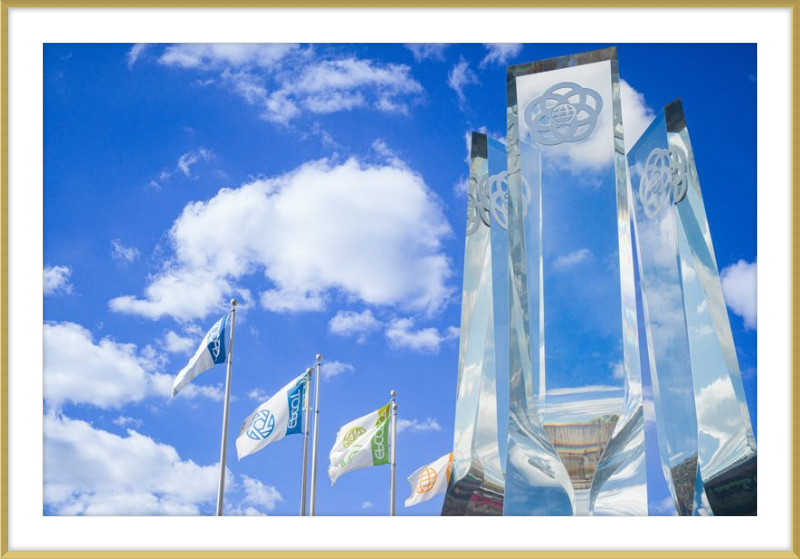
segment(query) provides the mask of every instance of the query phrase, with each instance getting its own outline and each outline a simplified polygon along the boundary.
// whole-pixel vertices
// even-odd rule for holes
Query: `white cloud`
[[[574,267],[585,262],[591,258],[592,254],[590,250],[586,248],[582,248],[558,257],[554,262],[554,268],[559,269],[566,269]]]
[[[159,63],[168,66],[187,68],[194,68],[206,70],[225,68],[236,68],[252,66],[270,68],[275,66],[289,54],[298,52],[300,48],[298,44],[282,43],[237,43],[233,44],[217,43],[206,44],[196,43],[178,44],[168,46],[159,58]]]
[[[400,433],[407,430],[410,432],[441,431],[441,426],[436,419],[428,417],[423,421],[416,419],[412,419],[398,418],[397,423],[397,432]]]
[[[327,361],[322,363],[321,369],[322,379],[329,380],[344,373],[352,373],[355,371],[355,367],[351,364],[338,361]]]
[[[219,464],[203,466],[182,458],[174,447],[156,441],[133,430],[128,430],[124,437],[99,429],[84,421],[71,419],[60,414],[47,414],[44,418],[44,505],[57,515],[91,515],[110,516],[133,515],[197,515],[211,508],[216,498]],[[226,476],[226,514],[259,515],[272,510],[283,498],[277,489],[247,476],[241,476],[241,484],[228,469]],[[131,420],[116,422],[121,425],[131,424]]]
[[[477,84],[479,83],[478,79],[474,72],[470,69],[468,62],[462,56],[459,62],[453,66],[448,76],[448,84],[457,94],[459,101],[459,106],[463,109],[466,99],[464,90],[468,85]]]
[[[452,272],[441,241],[451,233],[438,202],[420,176],[405,166],[390,163],[369,166],[353,158],[337,166],[326,160],[310,162],[282,176],[259,180],[236,189],[222,189],[211,201],[188,203],[168,234],[175,253],[162,272],[151,279],[143,298],[127,295],[110,300],[110,309],[156,319],[167,315],[186,322],[225,309],[224,301],[243,290],[235,284],[241,278],[261,271],[275,286],[261,294],[261,305],[275,312],[321,310],[329,293],[337,292],[370,305],[396,306],[415,311],[435,312],[448,303],[454,291],[446,283]]]
[[[120,427],[125,427],[130,426],[136,429],[141,428],[143,422],[142,420],[126,416],[118,416],[112,420],[112,423]]]
[[[329,331],[334,334],[345,337],[349,337],[356,336],[359,342],[362,343],[367,339],[368,335],[381,327],[381,322],[375,318],[371,310],[367,309],[360,313],[353,311],[339,311],[335,316],[331,318],[328,324]]]
[[[757,329],[757,262],[750,263],[744,260],[739,260],[738,262],[723,269],[720,276],[725,300],[728,306],[734,313],[743,318],[745,327],[752,329]]]
[[[413,53],[414,58],[418,62],[428,59],[441,61],[445,60],[444,53],[449,44],[445,43],[412,43],[403,45]]]
[[[201,466],[189,460],[183,460],[175,449],[131,430],[123,437],[95,428],[85,421],[74,420],[60,415],[47,414],[44,418],[44,504],[60,515],[195,515],[200,513],[200,506],[214,502],[218,480],[218,465]],[[233,477],[229,474],[229,488],[234,485]]]
[[[43,269],[43,289],[44,295],[48,295],[69,294],[73,292],[73,287],[69,280],[73,271],[70,266],[48,266]]]
[[[398,348],[405,348],[422,353],[437,353],[442,343],[450,340],[457,339],[459,335],[459,329],[455,327],[448,327],[444,333],[440,333],[437,328],[431,327],[414,330],[414,319],[410,318],[394,319],[389,325],[386,332],[386,336],[392,346]]]
[[[621,380],[625,378],[625,371],[623,363],[620,361],[614,362],[608,364],[612,372],[612,377],[617,380]]]
[[[625,142],[628,150],[634,146],[636,142],[653,119],[655,115],[652,109],[647,105],[643,94],[631,87],[624,79],[620,79],[620,93],[623,121]]]
[[[117,409],[126,404],[138,402],[149,396],[170,397],[173,376],[157,372],[164,367],[166,358],[148,346],[139,351],[135,344],[117,342],[110,338],[105,338],[96,343],[88,330],[76,323],[64,322],[60,323],[45,323],[43,327],[44,397],[50,407],[57,409],[65,403],[88,404],[105,409]],[[218,388],[191,384],[185,398],[203,397],[221,399]]]
[[[201,161],[210,161],[215,157],[213,152],[209,149],[201,146],[179,156],[173,169],[165,169],[160,172],[158,176],[158,180],[150,179],[149,186],[157,189],[161,188],[162,184],[170,180],[175,174],[179,173],[187,177],[191,177],[191,168]]]
[[[138,248],[125,246],[120,239],[114,239],[111,241],[112,249],[112,259],[124,265],[132,263],[138,259],[140,255]]]
[[[242,503],[263,507],[262,508],[269,511],[274,510],[277,503],[284,500],[278,490],[273,486],[266,485],[255,479],[242,474],[242,480],[245,496]]]
[[[368,501],[366,501],[362,504],[361,508],[364,509],[368,509],[373,507],[373,503]]]
[[[252,400],[262,403],[267,401],[270,397],[272,395],[262,389],[258,388],[254,388],[247,393],[247,397]]]
[[[213,153],[209,150],[201,146],[196,150],[192,150],[180,156],[177,162],[176,169],[183,173],[187,177],[191,177],[191,167],[201,160],[207,161],[213,158]]]
[[[183,336],[171,330],[165,334],[162,344],[165,350],[171,353],[184,354],[188,354],[196,350],[199,340],[197,336]]]
[[[391,113],[408,114],[410,104],[419,100],[424,92],[422,86],[410,75],[410,66],[399,64],[384,64],[373,60],[350,57],[335,59],[315,58],[312,48],[302,49],[297,45],[283,44],[262,45],[246,44],[190,44],[168,46],[158,61],[163,65],[218,73],[218,80],[213,80],[258,108],[263,119],[283,125],[304,114],[327,114],[361,108]]]
[[[487,48],[487,53],[480,63],[480,67],[483,68],[492,63],[499,65],[504,65],[508,64],[509,60],[519,55],[524,45],[520,43],[486,43],[483,45]]]
[[[141,55],[151,46],[147,43],[137,43],[127,52],[127,59],[128,67],[132,68]]]

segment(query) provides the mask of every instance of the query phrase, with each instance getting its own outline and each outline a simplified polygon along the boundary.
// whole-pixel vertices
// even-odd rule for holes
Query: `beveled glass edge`
[[[471,141],[470,160],[480,157],[478,158],[488,159],[488,138],[486,134],[476,131],[471,131]]]

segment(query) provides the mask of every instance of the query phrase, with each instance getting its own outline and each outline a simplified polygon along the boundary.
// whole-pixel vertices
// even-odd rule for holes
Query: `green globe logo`
[[[343,447],[346,448],[350,447],[358,438],[366,432],[365,428],[359,427],[354,427],[347,432],[344,438],[343,443]]]
[[[345,456],[341,462],[340,467],[345,468],[353,459],[361,448],[361,445],[356,444],[350,452]]]

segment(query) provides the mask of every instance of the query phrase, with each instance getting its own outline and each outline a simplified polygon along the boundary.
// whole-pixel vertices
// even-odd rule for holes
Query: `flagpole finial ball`
[[[232,299],[230,303],[232,307],[235,307],[237,305],[237,301],[236,299]]]
[[[316,359],[317,361],[321,361],[322,359],[322,355],[318,353],[317,355],[316,353]]]
[[[390,392],[390,396],[393,397],[397,396],[396,395],[396,391],[392,390]]]
[[[313,374],[313,369],[309,367],[306,372],[307,372],[308,375]]]

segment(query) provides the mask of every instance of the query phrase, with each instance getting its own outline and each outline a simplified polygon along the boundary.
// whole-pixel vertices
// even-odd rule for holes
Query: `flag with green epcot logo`
[[[328,471],[332,484],[344,473],[367,467],[376,466],[390,463],[390,438],[389,433],[391,404],[388,404],[373,412],[348,423],[339,429],[335,443],[330,453],[330,463]]]

